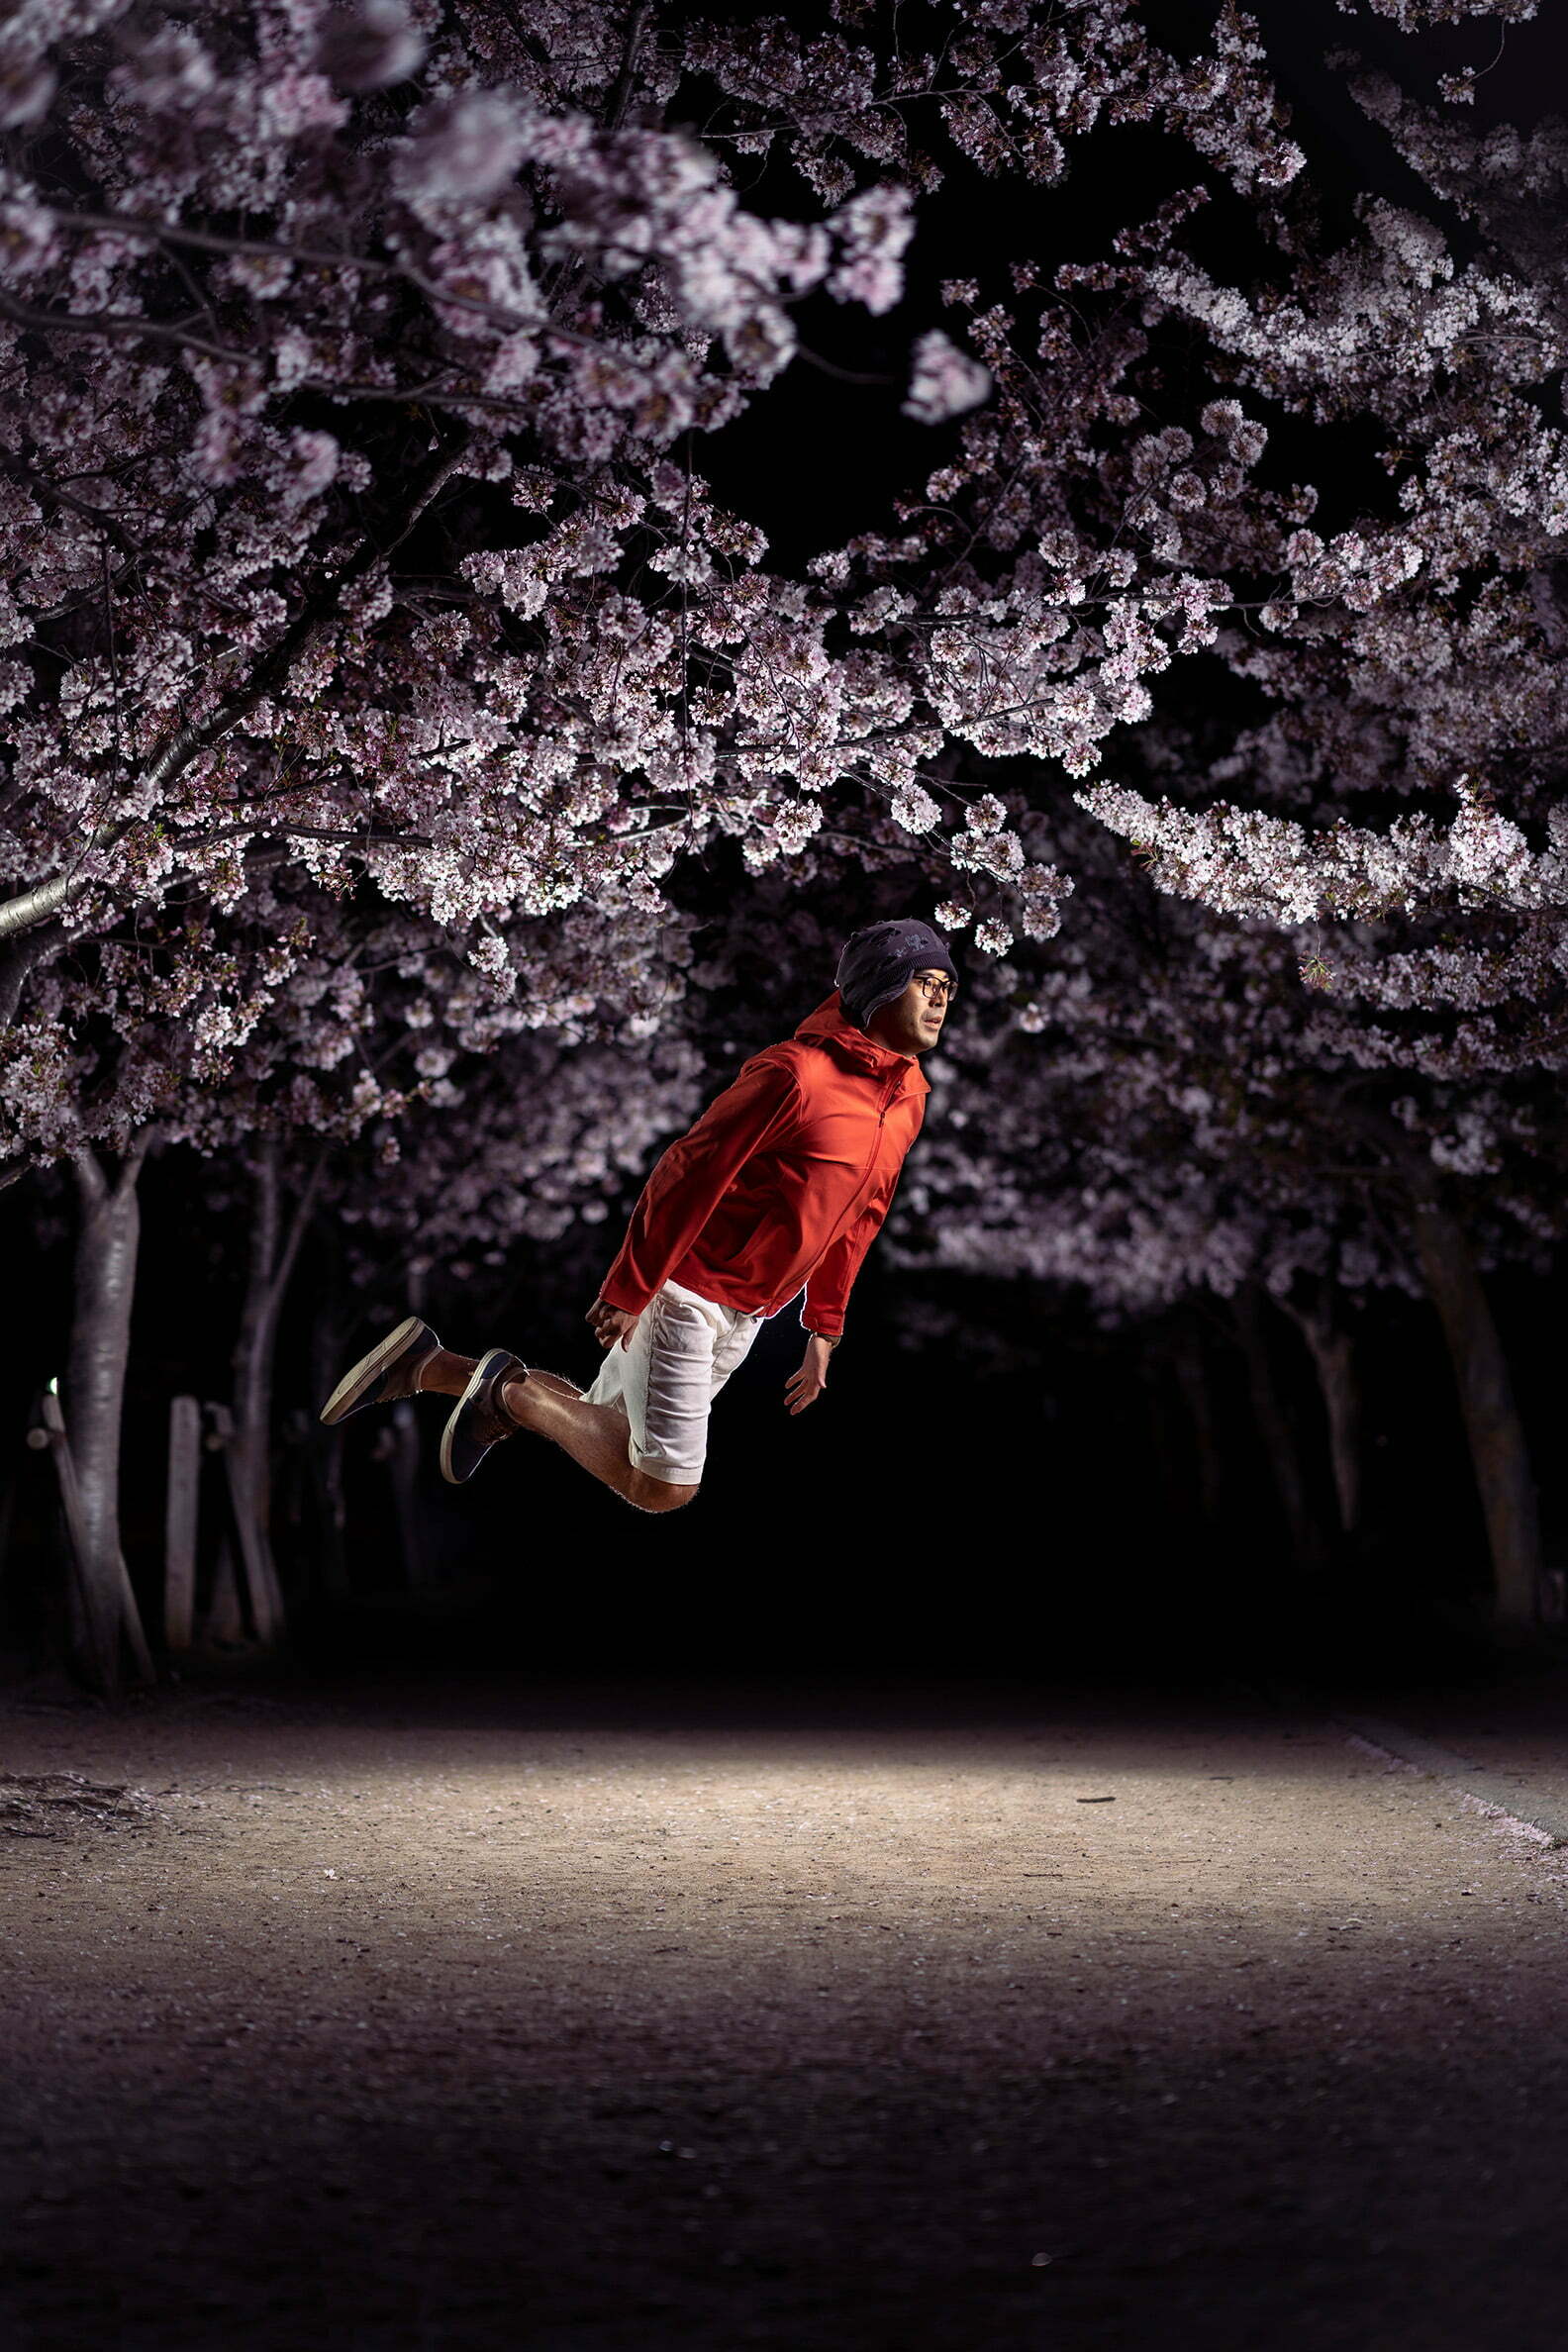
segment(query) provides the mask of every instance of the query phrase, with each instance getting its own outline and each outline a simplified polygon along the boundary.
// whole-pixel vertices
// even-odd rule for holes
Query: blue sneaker
[[[511,1379],[528,1379],[528,1368],[511,1352],[496,1347],[482,1354],[443,1430],[440,1458],[442,1476],[451,1484],[468,1480],[492,1446],[518,1431],[520,1425],[507,1410],[503,1397],[504,1384]]]

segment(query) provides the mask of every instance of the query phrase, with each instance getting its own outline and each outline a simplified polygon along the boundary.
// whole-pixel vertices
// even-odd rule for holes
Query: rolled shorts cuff
[[[700,1486],[706,1460],[709,1413],[713,1401],[749,1349],[762,1318],[710,1301],[668,1280],[638,1318],[626,1344],[613,1346],[587,1396],[591,1403],[613,1405],[628,1418],[628,1461],[641,1473],[669,1484]]]
[[[635,1437],[629,1438],[628,1454],[630,1462],[643,1474],[671,1484],[701,1485],[707,1456],[693,1465],[675,1464],[663,1459],[651,1459],[641,1453]]]

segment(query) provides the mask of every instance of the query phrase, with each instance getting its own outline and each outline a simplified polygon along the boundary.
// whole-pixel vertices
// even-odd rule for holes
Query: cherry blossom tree
[[[1048,183],[1064,169],[1064,140],[1104,121],[1159,119],[1243,187],[1278,184],[1297,168],[1244,17],[1222,9],[1214,53],[1184,64],[1150,42],[1127,0],[1099,0],[1049,28],[978,5],[959,11],[963,38],[920,56],[880,23],[873,39],[697,22],[643,5],[573,9],[556,24],[490,4],[209,7],[168,19],[36,0],[0,36],[10,153],[0,194],[0,346],[11,396],[3,455],[16,763],[0,933],[15,940],[69,912],[75,928],[159,900],[181,876],[234,893],[255,844],[290,839],[329,882],[351,864],[443,924],[569,904],[618,871],[657,879],[669,835],[690,849],[724,829],[786,852],[822,823],[822,795],[851,777],[922,831],[933,821],[918,772],[952,730],[980,743],[1089,740],[1100,721],[1029,690],[1042,665],[1094,693],[1095,648],[1061,649],[1058,598],[1028,559],[1011,588],[957,564],[938,612],[880,606],[859,557],[827,560],[810,583],[766,575],[756,528],[715,506],[691,449],[767,387],[798,353],[792,311],[813,291],[883,314],[899,297],[914,194],[941,177],[916,134],[928,127],[971,166]],[[909,413],[935,422],[985,398],[987,367],[931,326],[913,348]],[[762,220],[739,206],[726,159],[777,153],[828,208],[816,221]],[[1131,593],[1108,671],[1109,726],[1172,618],[1163,587],[1151,607]],[[1025,907],[1049,910],[1059,882],[1019,877]],[[666,126],[703,95],[707,140]],[[832,636],[845,610],[862,645],[845,656]]]
[[[1441,1049],[1438,1020],[1390,1039],[1385,1025],[1302,982],[1298,942],[1257,919],[1225,919],[1153,888],[1140,867],[1067,825],[1037,845],[1069,860],[1079,880],[1073,923],[1045,956],[971,962],[965,1003],[942,1051],[940,1107],[886,1242],[903,1264],[1032,1280],[1085,1293],[1109,1322],[1132,1328],[1189,1302],[1225,1302],[1289,1519],[1311,1531],[1299,1437],[1277,1401],[1264,1302],[1273,1300],[1298,1326],[1323,1394],[1331,1485],[1345,1528],[1354,1521],[1357,1477],[1355,1369],[1350,1337],[1356,1305],[1391,1290],[1429,1297],[1449,1348],[1506,1620],[1532,1621],[1541,1578],[1532,1479],[1513,1387],[1483,1279],[1492,1267],[1546,1268],[1563,1234],[1562,1121],[1538,1068],[1469,1067]],[[1034,847],[1037,821],[1018,820]]]
[[[1369,197],[1350,233],[1330,232],[1253,22],[1227,1],[1182,55],[1129,0],[1044,10],[960,0],[920,45],[897,10],[841,3],[813,18],[697,17],[648,0],[518,12],[496,0],[203,0],[162,16],[109,0],[23,0],[0,36],[0,697],[14,749],[0,781],[0,1176],[71,1155],[93,1223],[156,1139],[250,1167],[257,1216],[237,1359],[237,1414],[253,1493],[263,1496],[276,1322],[309,1219],[329,1200],[360,1245],[466,1264],[590,1226],[744,1031],[745,924],[815,972],[880,890],[930,906],[973,966],[974,1044],[908,1210],[912,1244],[934,1260],[1073,1281],[1121,1315],[1253,1283],[1323,1323],[1326,1300],[1425,1270],[1498,1474],[1493,1548],[1515,1603],[1530,1573],[1519,1462],[1492,1372],[1477,1266],[1551,1246],[1559,1133],[1541,1099],[1557,1070],[1564,842],[1557,791],[1568,450],[1547,394],[1563,364],[1563,277],[1544,217],[1563,175],[1561,141],[1484,133],[1346,63],[1368,115],[1432,195],[1430,213]],[[891,318],[925,220],[994,183],[1044,201],[1084,142],[1157,133],[1160,176],[1081,247],[957,269],[908,330],[903,414],[941,437],[885,521],[788,567],[714,488],[713,440],[803,366],[841,370],[808,321]],[[1385,0],[1404,32],[1479,15],[1522,22],[1527,1]],[[124,1363],[124,1329],[83,1265],[83,1362]],[[1365,491],[1369,427],[1389,485]]]
[[[235,1343],[233,1417],[242,1505],[254,1519],[251,1619],[269,1640],[281,1635],[285,1598],[268,1550],[273,1370],[279,1321],[310,1225],[323,1215],[349,1241],[350,1272],[415,1300],[430,1267],[494,1261],[502,1246],[557,1239],[575,1218],[594,1219],[594,1184],[614,1198],[661,1126],[669,1092],[691,1118],[691,1051],[658,1035],[683,994],[680,932],[607,892],[604,903],[484,934],[492,951],[480,963],[427,924],[370,902],[323,910],[314,889],[289,898],[276,886],[256,915],[262,935],[301,936],[309,905],[312,933],[250,1038],[227,1051],[220,1070],[188,1095],[179,1139],[207,1159],[242,1169],[249,1196],[249,1250]]]
[[[147,17],[111,0],[30,0],[0,28],[0,356],[9,395],[0,432],[1,682],[14,747],[0,807],[6,1172],[71,1152],[94,1203],[94,1154],[123,1154],[116,1263],[129,1280],[133,1180],[151,1134],[208,1143],[258,1084],[244,1066],[297,1056],[266,1117],[340,1135],[389,1107],[368,1071],[342,1095],[310,1076],[354,1024],[352,956],[324,971],[318,907],[281,907],[269,877],[292,859],[320,902],[363,885],[501,976],[505,927],[582,904],[651,915],[676,856],[738,835],[753,873],[802,849],[846,782],[906,830],[931,832],[938,805],[917,778],[951,729],[995,728],[994,697],[968,695],[958,640],[917,624],[890,638],[846,557],[806,582],[766,574],[761,534],[715,503],[692,453],[796,358],[795,310],[812,291],[880,316],[899,299],[914,194],[940,178],[923,125],[982,170],[1054,178],[1065,134],[1153,112],[1246,184],[1293,167],[1241,18],[1225,13],[1214,63],[1184,66],[1146,40],[1127,5],[1100,5],[1048,33],[973,8],[961,43],[917,57],[883,25],[873,39],[688,21],[639,3],[529,20],[498,6],[272,4]],[[913,343],[907,413],[933,425],[989,396],[987,366],[932,324]],[[957,830],[954,854],[1048,931],[1064,882],[1022,870],[1013,844],[982,824]],[[78,1362],[99,1364],[103,1427],[117,1426],[126,1316],[83,1264]],[[264,1206],[242,1382],[258,1396],[288,1240]],[[813,194],[814,218],[760,217],[737,200],[730,161],[774,152]],[[112,1456],[93,1445],[91,1481],[111,1521]],[[960,579],[948,614],[961,637],[977,591]],[[272,1201],[271,1127],[262,1122],[261,1196]],[[673,127],[700,94],[709,137]],[[328,1014],[301,1036],[306,990]]]
[[[1058,269],[1053,290],[1081,294],[1108,320],[1134,293],[1150,347],[1181,332],[1188,411],[1099,465],[1102,487],[1127,480],[1127,522],[1202,582],[1226,581],[1200,621],[1249,716],[1182,743],[1180,683],[1146,719],[1145,783],[1090,782],[1079,805],[1125,839],[1161,889],[1208,911],[1198,934],[1250,966],[1248,998],[1269,1020],[1238,1031],[1224,1058],[1279,1096],[1302,1174],[1335,1158],[1400,1201],[1401,1256],[1420,1267],[1452,1350],[1506,1616],[1532,1617],[1538,1564],[1531,1482],[1506,1365],[1478,1268],[1540,1257],[1560,1233],[1563,855],[1560,557],[1568,513],[1568,448],[1559,422],[1564,311],[1555,220],[1563,168],[1560,131],[1479,133],[1364,74],[1359,99],[1432,192],[1429,213],[1368,197],[1351,238],[1327,246],[1307,181],[1284,190],[1258,219],[1276,258],[1249,285],[1226,281],[1168,242],[1125,240],[1118,258]],[[1112,1137],[1137,1149],[1121,1189],[1095,1195],[1119,1239],[1117,1283],[1138,1263],[1133,1237],[1179,1264],[1184,1205],[1161,1191],[1158,1142],[1128,1102],[1111,1116]],[[1304,1223],[1265,1181],[1248,1184],[1242,1233],[1208,1201],[1189,1219],[1212,1265],[1234,1247],[1281,1285]],[[1030,334],[1016,303],[997,321],[976,313],[970,332],[1000,381]],[[1371,424],[1390,490],[1347,513],[1342,492]],[[1280,433],[1315,451],[1317,485],[1293,483],[1260,461]],[[1034,1249],[1091,1250],[1097,1216],[1066,1233],[1048,1217]],[[1235,501],[1227,466],[1259,469],[1259,494]],[[1445,12],[1402,9],[1406,29]],[[964,436],[976,446],[996,404]],[[1160,996],[1174,1037],[1190,1033]],[[1204,1111],[1193,1106],[1200,1167]]]

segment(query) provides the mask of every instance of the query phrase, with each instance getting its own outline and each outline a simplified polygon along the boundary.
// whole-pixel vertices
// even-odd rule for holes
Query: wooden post
[[[200,1406],[193,1396],[176,1396],[171,1400],[165,1528],[164,1640],[169,1651],[188,1651],[193,1641],[201,1446]]]

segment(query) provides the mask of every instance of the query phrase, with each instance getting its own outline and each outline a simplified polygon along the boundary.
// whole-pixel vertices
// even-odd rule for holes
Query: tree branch
[[[624,122],[634,88],[640,51],[650,12],[650,0],[635,0],[629,14],[622,64],[607,107],[604,127],[611,132],[618,131]]]
[[[0,316],[25,329],[43,332],[60,332],[113,339],[123,337],[171,343],[226,363],[240,366],[254,365],[254,354],[230,349],[186,333],[177,323],[148,320],[132,315],[104,312],[76,314],[58,311],[32,311],[0,292]]]
[[[150,1126],[140,1130],[135,1136],[123,1160],[115,1188],[117,1195],[122,1198],[134,1191],[148,1152],[159,1139],[159,1131],[155,1126]]]
[[[448,291],[403,262],[262,239],[249,239],[194,230],[179,224],[149,221],[131,215],[87,213],[65,206],[41,206],[65,229],[137,239],[162,245],[183,245],[206,252],[241,257],[263,257],[404,281],[433,303],[473,311],[514,329],[543,329],[549,323],[543,318],[454,290]],[[58,323],[68,325],[68,315]],[[571,335],[573,341],[589,340]]]
[[[333,1146],[328,1144],[318,1153],[293,1210],[280,1253],[273,1271],[269,1304],[274,1311],[285,1293],[316,1204]]]
[[[109,1189],[102,1166],[93,1150],[84,1144],[71,1151],[70,1157],[75,1176],[84,1201],[89,1207],[97,1207],[107,1199]]]
[[[8,1028],[15,1019],[27,982],[40,962],[59,947],[63,939],[63,931],[39,928],[18,941],[0,960],[0,1029]]]
[[[460,463],[467,446],[467,438],[437,450],[418,476],[398,534],[385,547],[367,539],[317,592],[270,650],[261,655],[245,686],[228,695],[206,720],[178,728],[143,766],[136,780],[138,789],[162,792],[200,752],[212,746],[245,718],[265,695],[284,682],[296,662],[337,617],[344,594],[402,545]],[[60,913],[89,887],[93,878],[77,874],[57,876],[0,905],[0,939],[19,934]],[[114,846],[137,821],[126,819],[93,838],[93,847]]]
[[[90,887],[91,878],[78,873],[54,877],[0,905],[0,939],[19,935],[58,915]]]
[[[99,535],[110,539],[128,555],[137,556],[143,552],[142,544],[130,535],[113,516],[61,489],[37,472],[14,452],[0,448],[0,471],[22,487],[38,494],[59,508],[87,522]]]

